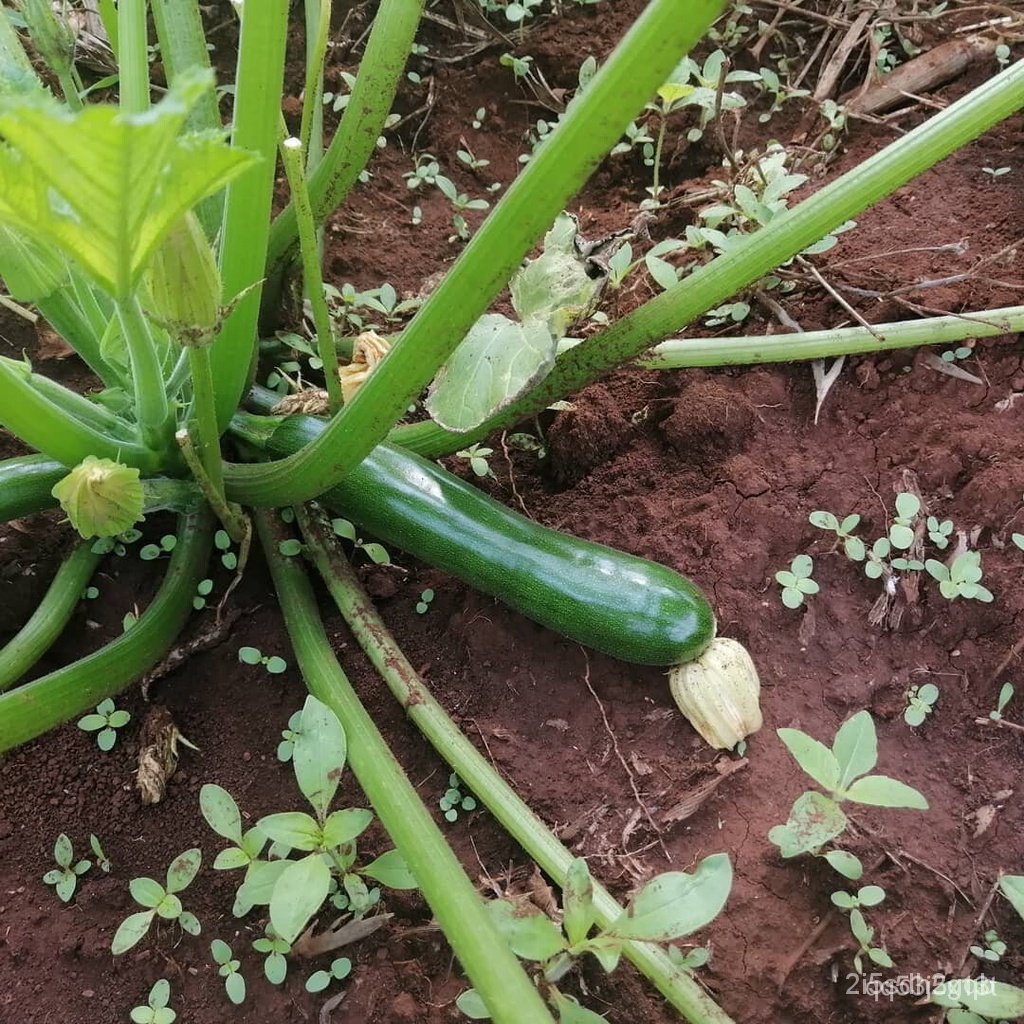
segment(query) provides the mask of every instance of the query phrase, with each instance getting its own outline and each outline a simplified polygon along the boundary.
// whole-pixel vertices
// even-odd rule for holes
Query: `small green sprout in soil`
[[[43,877],[43,881],[48,885],[54,886],[57,895],[61,901],[67,903],[73,898],[79,877],[87,872],[92,867],[91,862],[85,859],[75,862],[72,842],[66,834],[61,833],[55,842],[53,854],[57,867],[48,871]]]
[[[1000,69],[1006,67],[1010,60],[1011,52],[1010,47],[1003,43],[1001,43],[995,47],[994,55]]]
[[[791,562],[789,570],[781,570],[775,573],[775,578],[781,588],[781,601],[787,608],[796,609],[802,605],[806,596],[818,593],[820,585],[812,578],[813,566],[813,559],[805,553],[794,557]]]
[[[354,524],[344,518],[336,518],[331,521],[333,532],[338,536],[353,543],[356,548],[360,550],[376,565],[388,565],[392,564],[389,553],[383,545],[375,542],[367,542],[358,536]]]
[[[926,521],[926,525],[929,539],[935,546],[941,550],[945,550],[948,546],[949,542],[949,538],[953,532],[954,526],[952,520],[939,521],[936,516],[929,516]]]
[[[463,795],[461,788],[461,781],[456,773],[450,773],[448,781],[448,788],[439,801],[439,806],[446,820],[450,823],[454,823],[458,818],[459,811],[469,812],[476,809],[477,803],[472,795]]]
[[[939,689],[935,684],[928,683],[923,685],[911,687],[907,694],[908,704],[904,712],[904,721],[912,727],[917,727],[923,724],[929,715],[933,712],[935,704],[939,697]]]
[[[860,907],[873,907],[882,903],[886,895],[884,889],[876,885],[868,885],[860,888],[855,896],[843,890],[833,892],[830,898],[832,903],[837,907],[844,910],[850,910]]]
[[[433,589],[428,588],[422,591],[419,600],[416,604],[415,609],[418,614],[425,614],[429,611],[431,603],[434,599],[435,593]]]
[[[211,956],[219,968],[218,973],[224,980],[225,991],[230,1001],[235,1005],[240,1005],[245,1001],[246,993],[245,979],[240,972],[240,961],[234,958],[231,948],[227,943],[220,939],[214,939],[211,944]]]
[[[986,166],[982,168],[984,173],[995,179],[1002,177],[1010,173],[1011,169],[1009,166],[1003,166],[995,168]]]
[[[130,1012],[130,1019],[136,1024],[174,1024],[177,1017],[176,1012],[169,1007],[170,993],[170,983],[165,979],[159,979],[150,989],[145,1006],[135,1006]]]
[[[94,600],[98,598],[100,594],[99,588],[93,585],[90,585],[83,590],[82,597],[87,600]]]
[[[1011,538],[1014,544],[1020,549],[1024,550],[1024,534],[1018,533],[1013,533]]]
[[[279,553],[286,557],[295,557],[301,554],[304,548],[302,543],[297,538],[290,538],[280,542],[278,546]]]
[[[274,675],[284,673],[287,669],[287,662],[279,656],[266,656],[257,648],[250,646],[241,646],[238,651],[238,659],[241,663],[254,666],[262,665],[268,673]]]
[[[853,531],[857,528],[861,520],[860,515],[854,513],[846,516],[840,521],[834,513],[822,510],[811,512],[808,518],[811,524],[821,529],[835,533],[837,540],[842,542],[846,556],[853,561],[861,561],[865,558],[866,550],[863,540],[853,535]]]
[[[973,349],[968,346],[958,346],[958,347],[941,352],[941,359],[946,362],[954,362],[968,358],[973,354]]]
[[[307,979],[305,987],[307,991],[313,993],[320,992],[327,988],[332,981],[342,981],[351,973],[352,965],[351,960],[345,957],[339,957],[332,962],[328,970],[318,970]]]
[[[105,873],[110,873],[112,864],[109,858],[105,853],[98,837],[94,834],[90,834],[90,847],[96,859],[96,866]]]
[[[692,972],[709,964],[711,957],[710,947],[696,946],[683,953],[679,947],[673,945],[668,947],[667,953],[669,958],[674,965],[688,972]]]
[[[1007,944],[1001,940],[995,930],[989,929],[984,934],[983,939],[984,945],[970,945],[970,953],[980,960],[990,962],[998,962],[1008,949]]]
[[[295,742],[298,737],[298,731],[300,727],[302,714],[301,709],[291,715],[286,729],[281,732],[282,739],[277,748],[276,753],[277,759],[282,762],[289,762],[293,755]]]
[[[462,140],[466,148],[457,150],[457,158],[471,170],[476,171],[489,166],[490,161],[485,159],[477,158],[470,148],[465,144],[465,140]]]
[[[874,930],[867,923],[860,908],[875,907],[883,902],[886,895],[884,889],[875,885],[868,885],[860,888],[855,896],[845,891],[836,891],[831,894],[831,901],[836,907],[850,912],[850,923],[851,933],[858,943],[858,951],[854,957],[854,967],[858,975],[863,973],[863,955],[867,956],[871,962],[883,967],[894,967],[893,962],[884,948],[873,946]]]
[[[100,554],[112,553],[119,557],[124,557],[127,552],[127,548],[141,539],[142,535],[139,530],[131,528],[113,537],[101,537],[93,543],[91,549],[93,553]]]
[[[111,946],[111,953],[119,955],[134,947],[147,933],[156,917],[177,922],[184,931],[192,935],[198,935],[202,929],[195,915],[184,909],[178,894],[186,889],[197,875],[202,863],[202,852],[197,848],[192,848],[179,855],[168,867],[165,886],[148,877],[133,878],[129,885],[132,898],[146,910],[131,915],[122,922],[115,933]]]
[[[989,712],[989,718],[994,721],[1000,721],[1003,717],[1003,713],[1005,709],[1014,695],[1014,685],[1008,682],[1001,687],[997,702],[996,708]]]
[[[475,444],[468,448],[456,452],[457,457],[467,460],[473,473],[480,478],[494,475],[489,465],[489,459],[493,454],[493,449]]]
[[[884,775],[868,774],[876,765],[878,756],[877,737],[874,722],[869,712],[861,710],[841,725],[830,748],[798,729],[785,728],[777,730],[777,734],[804,772],[825,791],[826,795],[813,790],[806,791],[794,802],[786,824],[772,827],[768,837],[780,850],[781,856],[787,859],[805,853],[815,854],[845,831],[848,821],[840,805],[847,801],[873,806],[927,810],[929,804],[921,793],[904,783]]]
[[[256,952],[266,954],[264,961],[264,975],[272,985],[282,985],[287,975],[288,962],[286,958],[292,949],[291,944],[279,937],[269,922],[265,927],[264,936],[255,940],[252,944],[253,948]]]
[[[170,555],[176,546],[177,540],[176,536],[171,533],[160,538],[159,544],[148,544],[142,547],[139,552],[140,559],[147,561],[153,561],[165,555]]]
[[[952,601],[958,598],[971,599],[990,604],[994,599],[994,595],[982,584],[983,572],[981,561],[981,553],[977,551],[965,551],[957,556],[949,565],[934,559],[926,560],[925,569],[939,584],[939,590],[943,597]]]
[[[632,941],[669,944],[698,930],[716,917],[729,894],[733,876],[727,856],[721,853],[704,859],[692,873],[673,871],[657,875],[641,887],[623,913],[606,928],[591,936],[595,923],[592,880],[586,861],[578,857],[569,867],[563,889],[561,921],[555,921],[529,899],[496,899],[486,904],[490,916],[519,958],[537,963],[544,981],[544,993],[561,1021],[595,1024],[605,1020],[559,991],[557,985],[585,955],[593,956],[607,974],[613,972],[620,962],[625,944]],[[456,1006],[471,1019],[489,1019],[489,1015],[476,991],[470,988],[457,998]],[[688,970],[707,962],[707,950],[696,949],[687,954],[676,951],[674,961]]]
[[[528,78],[531,74],[534,57],[527,55],[517,56],[507,51],[499,57],[499,64],[512,70],[515,80],[518,81]]]
[[[895,498],[896,517],[888,532],[888,538],[893,548],[900,550],[907,550],[914,544],[915,534],[913,524],[921,508],[920,500],[911,492],[899,492]]]
[[[413,171],[402,174],[409,190],[416,190],[425,185],[440,187],[442,181],[454,188],[453,184],[441,171],[439,162],[429,152],[418,155]]]
[[[102,751],[107,752],[113,748],[116,742],[118,729],[122,728],[129,722],[131,717],[128,711],[116,708],[112,699],[107,698],[97,705],[94,713],[87,714],[79,720],[78,727],[84,731],[96,733],[96,744]]]
[[[231,550],[231,539],[227,532],[223,530],[217,530],[214,536],[214,542],[215,546],[220,553],[220,561],[224,568],[230,571],[236,571],[238,562],[236,553]]]

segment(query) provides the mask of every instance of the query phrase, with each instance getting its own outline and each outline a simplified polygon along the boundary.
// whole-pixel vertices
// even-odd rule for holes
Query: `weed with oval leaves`
[[[214,961],[218,966],[218,973],[224,980],[225,991],[230,1001],[235,1005],[241,1005],[246,999],[246,986],[244,977],[240,972],[240,961],[234,957],[230,946],[221,939],[214,939],[211,944],[211,955]]]
[[[79,878],[93,867],[89,860],[83,859],[75,862],[72,842],[66,834],[61,833],[55,842],[53,854],[57,867],[50,870],[43,876],[43,881],[48,885],[54,886],[56,893],[61,901],[67,903],[73,898]]]
[[[435,593],[433,589],[427,588],[421,592],[420,598],[416,604],[415,609],[418,614],[426,614],[429,610],[432,603],[435,597]]]
[[[955,557],[950,565],[934,559],[927,560],[924,567],[927,571],[939,584],[939,590],[943,597],[951,601],[961,598],[990,604],[994,599],[992,592],[982,585],[983,573],[981,561],[981,553],[977,551],[965,551]]]
[[[274,985],[279,985],[283,983],[287,975],[288,963],[286,957],[291,952],[292,944],[279,937],[269,922],[264,928],[264,936],[256,939],[252,942],[253,949],[257,952],[265,954],[264,965],[264,973],[267,980]]]
[[[136,1024],[173,1024],[177,1018],[177,1013],[169,1007],[170,995],[170,983],[165,979],[159,979],[152,987],[149,992],[146,1005],[133,1007],[130,1012],[130,1020]]]
[[[803,604],[805,597],[819,592],[819,584],[812,578],[813,566],[813,559],[805,553],[794,557],[791,562],[789,569],[776,572],[775,578],[781,588],[781,601],[787,608],[796,609]]]
[[[129,887],[133,899],[146,909],[131,915],[121,922],[112,940],[111,951],[114,955],[120,955],[133,948],[147,933],[156,917],[177,922],[182,930],[192,935],[198,935],[201,930],[200,923],[194,914],[184,909],[178,894],[186,889],[197,875],[202,863],[202,852],[197,848],[192,848],[177,856],[168,867],[165,886],[148,877],[141,877],[130,880]]]
[[[291,715],[286,729],[281,732],[282,739],[277,748],[276,753],[277,759],[282,762],[289,762],[293,755],[295,742],[298,737],[298,731],[300,727],[302,714],[301,709]]]
[[[332,529],[335,535],[351,542],[356,548],[360,550],[376,565],[392,565],[387,549],[381,544],[374,542],[367,542],[358,536],[354,524],[342,517],[331,520]]]
[[[96,733],[96,743],[100,750],[108,753],[114,746],[117,739],[117,730],[124,727],[131,719],[130,713],[124,710],[116,708],[113,699],[107,698],[97,705],[94,713],[87,714],[78,721],[78,727],[84,731]]]
[[[993,721],[1000,721],[1003,717],[1003,713],[1008,704],[1013,697],[1015,692],[1013,684],[1006,682],[1001,688],[997,701],[997,705],[995,709],[989,712],[989,718]]]
[[[477,808],[477,802],[471,794],[463,794],[461,790],[462,783],[457,774],[453,772],[448,777],[448,788],[439,801],[439,806],[447,822],[452,823],[458,820],[459,811],[469,812]]]
[[[305,987],[308,992],[314,993],[322,991],[328,987],[332,981],[342,981],[351,973],[352,965],[351,960],[345,957],[339,957],[332,961],[329,969],[316,971],[307,979]]]
[[[270,675],[283,674],[287,669],[287,662],[279,656],[265,656],[258,648],[250,646],[243,646],[238,649],[237,655],[239,662],[253,666],[262,665]]]
[[[939,689],[935,684],[928,683],[920,686],[912,686],[907,693],[908,703],[903,715],[904,721],[912,727],[917,727],[923,724],[927,718],[933,711],[939,696]]]

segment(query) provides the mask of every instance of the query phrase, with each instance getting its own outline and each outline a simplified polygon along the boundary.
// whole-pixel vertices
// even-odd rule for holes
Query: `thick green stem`
[[[0,423],[31,447],[66,465],[74,466],[90,455],[117,460],[151,474],[161,466],[161,454],[150,449],[101,432],[74,416],[69,409],[58,404],[35,388],[25,371],[11,369],[6,360],[0,360],[0,391],[5,396],[0,411]],[[51,381],[51,390],[61,387]]]
[[[105,698],[114,696],[152,668],[168,651],[190,614],[197,584],[204,575],[211,547],[213,518],[207,509],[180,519],[177,540],[164,580],[150,604],[138,619],[124,634],[88,656],[0,696],[0,754],[36,737],[63,722],[85,712]]]
[[[235,305],[212,349],[218,428],[225,428],[244,391],[255,365],[261,281],[264,276],[274,184],[289,0],[262,0],[258,3],[245,5],[239,44],[232,143],[263,158],[232,181],[227,188],[221,250],[221,271],[224,300],[229,301],[250,289]]]
[[[284,535],[274,513],[257,513],[257,525],[299,666],[310,692],[334,710],[346,731],[349,761],[363,789],[412,872],[437,921],[470,980],[498,1024],[552,1024],[552,1018],[531,981],[487,915],[479,895],[362,704],[339,665],[324,630],[314,594],[301,561],[281,556],[277,546]]]
[[[473,440],[527,419],[627,361],[635,359],[658,342],[683,328],[709,309],[714,308],[979,135],[1024,105],[1024,61],[1019,61],[791,209],[780,213],[767,225],[685,277],[675,285],[562,356],[548,376],[536,389],[509,405],[471,434],[453,434],[427,422],[407,432],[418,452],[434,457],[461,449]]]
[[[300,508],[299,515],[309,553],[354,636],[417,728],[509,833],[559,886],[563,886],[573,856],[467,739],[428,690],[394,640],[350,567],[321,524]],[[685,1018],[695,1024],[729,1024],[730,1019],[686,972],[675,966],[658,946],[634,942],[623,947],[626,956]],[[594,882],[594,903],[599,927],[606,927],[621,915],[623,907],[598,883]]]
[[[155,451],[168,451],[173,434],[173,420],[165,390],[165,383],[155,341],[148,322],[136,297],[117,301],[117,311],[131,362],[136,414],[144,444]]]
[[[310,175],[323,156],[323,69],[330,29],[331,11],[331,0],[306,0],[306,39],[314,41],[312,45],[307,44],[305,87],[299,137],[306,157],[305,174]]]
[[[349,103],[327,152],[317,163],[309,184],[316,221],[320,223],[342,203],[372,154],[392,105],[418,27],[424,0],[381,0]],[[266,301],[271,305],[279,293],[281,275],[298,240],[298,229],[294,206],[289,204],[275,220],[271,228],[267,256]]]
[[[144,113],[150,107],[148,50],[147,45],[147,0],[120,0],[117,6],[119,49],[118,56],[120,105],[124,112],[130,114]]]
[[[197,440],[195,448],[208,481],[216,494],[225,502],[222,458],[216,416],[213,382],[210,361],[209,348],[204,346],[191,346],[187,348],[192,386],[192,422]]]
[[[298,221],[305,291],[311,305],[317,338],[317,348],[323,367],[330,411],[335,414],[342,406],[342,396],[332,327],[323,286],[319,249],[304,169],[302,142],[295,137],[282,142],[281,152]]]
[[[106,385],[111,386],[122,383],[120,373],[101,355],[99,341],[105,331],[105,325],[97,330],[92,314],[101,312],[94,298],[87,308],[78,299],[77,293],[68,288],[62,288],[46,297],[36,301],[36,308],[52,328],[58,332]]]
[[[46,653],[65,627],[80,599],[102,556],[92,552],[92,541],[78,542],[71,553],[62,563],[44,597],[23,627],[0,651],[0,693],[16,683]]]
[[[575,98],[559,124],[518,177],[380,365],[316,442],[292,457],[267,465],[226,467],[226,478],[246,504],[279,505],[316,496],[345,476],[386,435],[506,283],[540,233],[546,230],[616,141],[630,118],[641,108],[720,9],[720,0],[653,0],[585,90]]]

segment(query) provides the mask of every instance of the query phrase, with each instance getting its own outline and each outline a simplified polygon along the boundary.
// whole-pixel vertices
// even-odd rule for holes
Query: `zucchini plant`
[[[121,636],[77,662],[22,683],[66,623],[106,548],[80,545],[66,560],[38,611],[0,658],[0,754],[112,698],[155,666],[205,599],[210,555],[241,571],[257,537],[272,568],[300,669],[311,691],[345,721],[353,768],[448,937],[483,1007],[498,1022],[547,1022],[553,1017],[438,832],[431,857],[414,855],[431,820],[411,789],[394,790],[401,777],[333,661],[297,557],[304,541],[279,534],[264,509],[294,505],[299,523],[311,523],[303,503],[319,497],[341,517],[493,594],[563,634],[629,661],[666,666],[700,659],[714,647],[714,614],[696,586],[665,567],[538,528],[423,460],[470,448],[494,430],[518,422],[677,332],[1012,112],[1024,102],[1024,65],[1012,66],[867,161],[741,239],[690,275],[578,346],[563,337],[593,298],[561,212],[631,121],[667,81],[723,5],[721,0],[652,0],[602,67],[587,81],[433,292],[349,402],[342,399],[317,245],[317,230],[359,180],[385,126],[424,5],[422,0],[381,0],[339,127],[325,146],[321,98],[330,6],[306,0],[306,85],[299,133],[281,140],[281,102],[289,3],[277,0],[236,7],[241,23],[235,80],[214,80],[197,0],[152,0],[156,40],[149,39],[146,0],[100,5],[118,65],[118,104],[87,102],[74,61],[74,36],[46,4],[25,4],[27,32],[58,86],[48,90],[8,18],[0,18],[0,273],[14,302],[32,305],[93,371],[101,384],[95,395],[76,394],[15,359],[0,358],[0,422],[34,453],[0,462],[0,522],[59,504],[82,537],[111,548],[152,510],[176,512],[177,532],[147,559],[164,577],[154,597]],[[710,365],[801,358],[978,337],[1024,324],[1023,307],[862,332],[858,329],[782,338],[662,346],[646,357],[651,365]],[[331,416],[266,416],[266,396],[249,395],[259,351],[259,326],[275,318],[285,275],[294,264],[310,301]],[[571,867],[528,811],[462,764],[451,765],[562,886]],[[726,1021],[726,1015],[659,951],[624,940],[624,951],[690,1020]],[[484,391],[476,368],[498,336],[507,355],[502,389]],[[121,947],[139,940],[161,902],[154,884]],[[158,42],[168,86],[154,103],[146,50]],[[406,410],[431,383],[431,421],[399,427]],[[506,284],[512,289],[518,321],[497,319],[487,310]],[[278,157],[288,178],[291,201],[271,216]],[[615,903],[606,893],[594,902],[599,927],[614,929]],[[337,818],[319,806],[306,841]],[[544,254],[518,270],[546,231]],[[300,863],[323,884],[323,872],[306,857]],[[223,123],[218,86],[232,98]]]

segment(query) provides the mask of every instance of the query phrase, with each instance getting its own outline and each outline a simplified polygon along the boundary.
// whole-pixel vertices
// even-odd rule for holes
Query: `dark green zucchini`
[[[51,493],[53,486],[67,473],[67,469],[60,463],[41,455],[30,455],[0,461],[0,523],[25,516],[43,509],[56,506],[57,502]]]
[[[715,635],[715,617],[703,593],[690,581],[664,566],[547,528],[522,517],[439,466],[405,450],[382,443],[340,483],[321,498],[327,506],[381,540],[454,575],[476,589],[493,596],[533,620],[587,646],[632,663],[668,666],[695,658],[706,648]],[[233,433],[277,456],[291,455],[324,429],[323,420],[301,415],[286,417],[274,430],[272,421],[242,413],[232,422]]]

